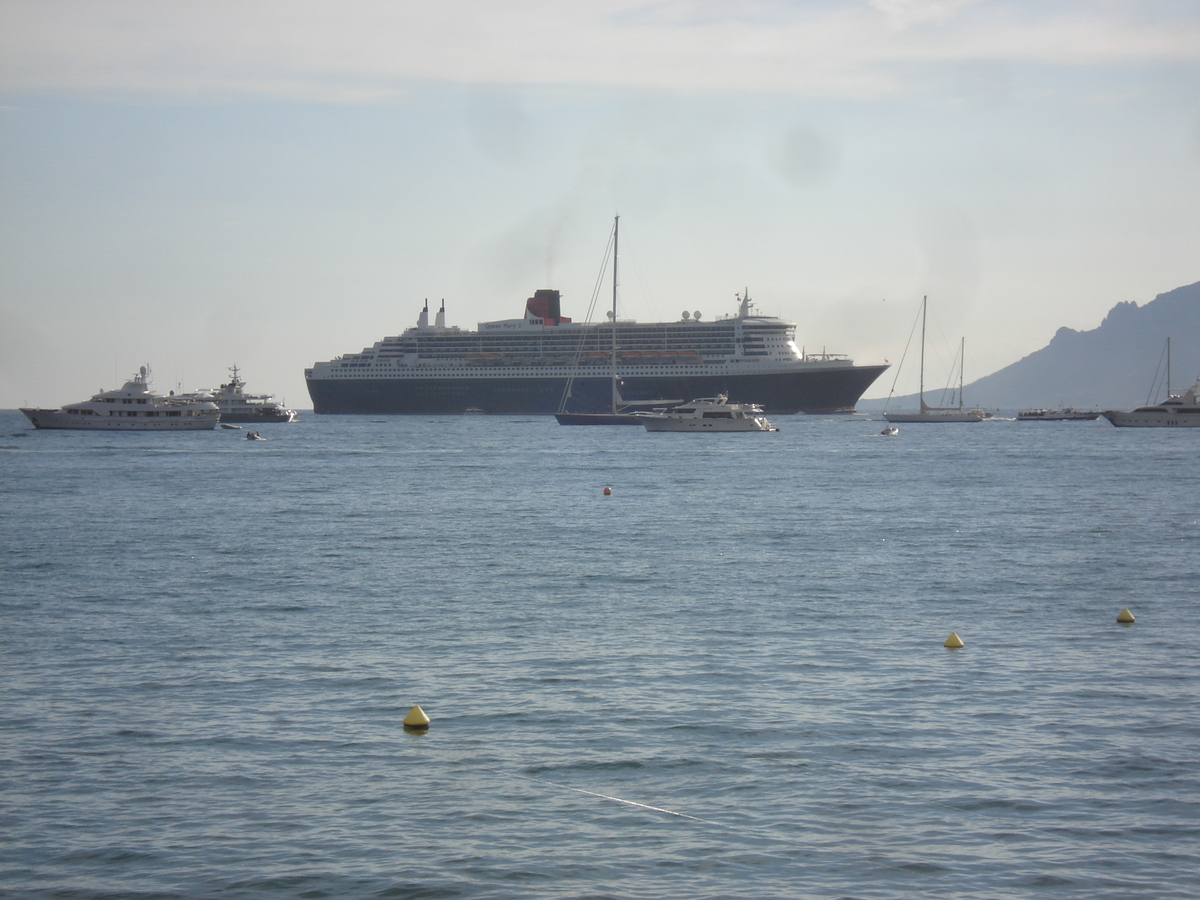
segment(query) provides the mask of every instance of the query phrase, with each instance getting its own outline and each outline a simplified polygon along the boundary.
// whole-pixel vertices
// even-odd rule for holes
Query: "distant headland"
[[[1200,282],[1162,293],[1140,307],[1134,300],[1116,304],[1097,328],[1083,332],[1061,327],[1047,346],[1000,370],[964,386],[965,403],[991,409],[1069,406],[1094,409],[1128,408],[1145,403],[1168,336],[1172,338],[1172,388],[1179,391],[1191,385],[1200,374]],[[862,412],[882,409],[884,400],[861,400],[857,406]],[[891,407],[916,406],[915,397],[892,397]]]

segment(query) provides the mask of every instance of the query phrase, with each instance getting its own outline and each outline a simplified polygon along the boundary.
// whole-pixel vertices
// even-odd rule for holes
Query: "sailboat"
[[[610,377],[611,387],[610,411],[600,413],[573,413],[565,411],[574,375],[569,380],[555,417],[560,425],[643,425],[645,413],[633,411],[634,407],[662,407],[676,405],[683,400],[625,401],[621,398],[617,373],[617,307],[619,216],[614,218],[613,237],[613,269],[611,323]]]
[[[927,297],[923,297],[922,306],[922,318],[920,368],[919,412],[915,413],[887,412],[883,413],[889,423],[955,423],[978,422],[987,417],[980,410],[963,409],[963,352],[965,348],[965,337],[960,345],[959,362],[959,370],[958,403],[956,407],[931,407],[924,400],[924,374]]]

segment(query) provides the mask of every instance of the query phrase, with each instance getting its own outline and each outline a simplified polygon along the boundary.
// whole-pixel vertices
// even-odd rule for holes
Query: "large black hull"
[[[564,376],[520,377],[486,377],[336,378],[306,380],[316,414],[456,414],[475,409],[491,414],[552,414],[559,411],[568,379]],[[689,400],[727,394],[730,401],[759,404],[767,414],[830,413],[851,411],[861,396],[888,366],[813,367],[790,372],[737,375],[680,375],[624,376],[619,386],[624,401],[652,400],[667,397]],[[572,383],[566,409],[571,412],[604,412],[610,408],[612,394],[610,377],[576,377]]]

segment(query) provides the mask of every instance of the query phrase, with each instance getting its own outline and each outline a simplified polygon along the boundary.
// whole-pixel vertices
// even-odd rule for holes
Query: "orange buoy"
[[[603,495],[607,496],[611,496],[612,492],[611,488],[606,486],[603,490]]]

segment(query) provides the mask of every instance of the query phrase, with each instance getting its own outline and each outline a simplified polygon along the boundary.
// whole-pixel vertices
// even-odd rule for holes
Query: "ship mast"
[[[927,408],[924,399],[924,386],[925,340],[926,323],[927,295],[923,297],[922,314],[922,331],[920,361],[919,392],[919,397],[920,411],[925,412]]]
[[[618,259],[619,215],[614,218],[613,241],[613,275],[611,323],[611,410],[613,414],[617,414],[619,393],[618,388],[616,363],[617,357],[617,340],[616,333],[617,311]]]
[[[960,382],[958,394],[958,407],[961,412],[963,405],[963,389],[964,377],[965,355],[965,336],[960,338],[960,352],[959,356],[960,362]]]

